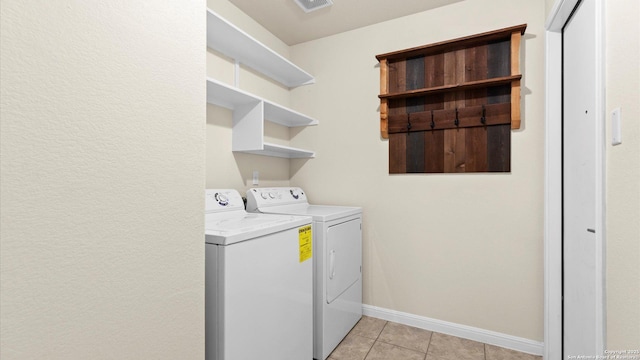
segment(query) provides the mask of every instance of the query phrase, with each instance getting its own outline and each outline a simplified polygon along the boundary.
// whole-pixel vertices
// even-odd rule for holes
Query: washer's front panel
[[[207,252],[207,285],[213,285],[211,276],[217,276],[217,294],[207,293],[209,301],[212,297],[216,297],[217,302],[207,302],[207,312],[218,311],[215,325],[207,324],[207,360],[242,359],[310,359],[313,351],[312,324],[312,269],[313,259],[309,257],[301,257],[299,229],[295,228],[227,246],[209,245],[206,247],[218,247],[219,254],[214,258],[213,253]],[[215,306],[217,310],[210,307]]]

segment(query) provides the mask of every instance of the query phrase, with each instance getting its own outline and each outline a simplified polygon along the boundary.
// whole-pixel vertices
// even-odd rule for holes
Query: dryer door
[[[327,303],[331,303],[352,285],[361,277],[362,251],[361,217],[331,226],[327,229],[326,247],[326,252],[325,257],[327,264],[325,275],[327,296]]]

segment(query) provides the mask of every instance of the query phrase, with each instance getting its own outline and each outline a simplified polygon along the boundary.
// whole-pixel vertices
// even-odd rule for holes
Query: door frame
[[[562,195],[562,31],[579,0],[556,0],[545,25],[545,178],[544,211],[544,360],[562,359]],[[606,331],[605,288],[605,195],[605,119],[605,37],[604,18],[605,0],[594,0],[596,9],[596,23],[594,24],[596,36],[596,62],[595,85],[597,90],[595,107],[596,121],[595,167],[596,179],[596,288],[596,322],[597,340],[596,349],[601,355],[605,348]]]

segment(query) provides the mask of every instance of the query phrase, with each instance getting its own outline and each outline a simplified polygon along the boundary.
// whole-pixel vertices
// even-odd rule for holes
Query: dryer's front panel
[[[325,275],[326,287],[326,302],[331,303],[343,293],[351,286],[359,280],[361,276],[362,254],[362,241],[361,218],[356,218],[351,220],[328,227],[326,235],[326,251],[325,255],[326,269]]]

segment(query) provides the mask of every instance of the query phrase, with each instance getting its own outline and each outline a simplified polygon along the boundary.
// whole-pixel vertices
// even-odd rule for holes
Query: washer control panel
[[[224,211],[239,210],[244,210],[244,202],[240,194],[235,189],[205,189],[205,213]]]
[[[247,191],[247,210],[251,211],[262,207],[287,205],[292,204],[301,204],[308,203],[306,195],[302,189],[297,187],[279,187],[277,188],[252,188]]]

